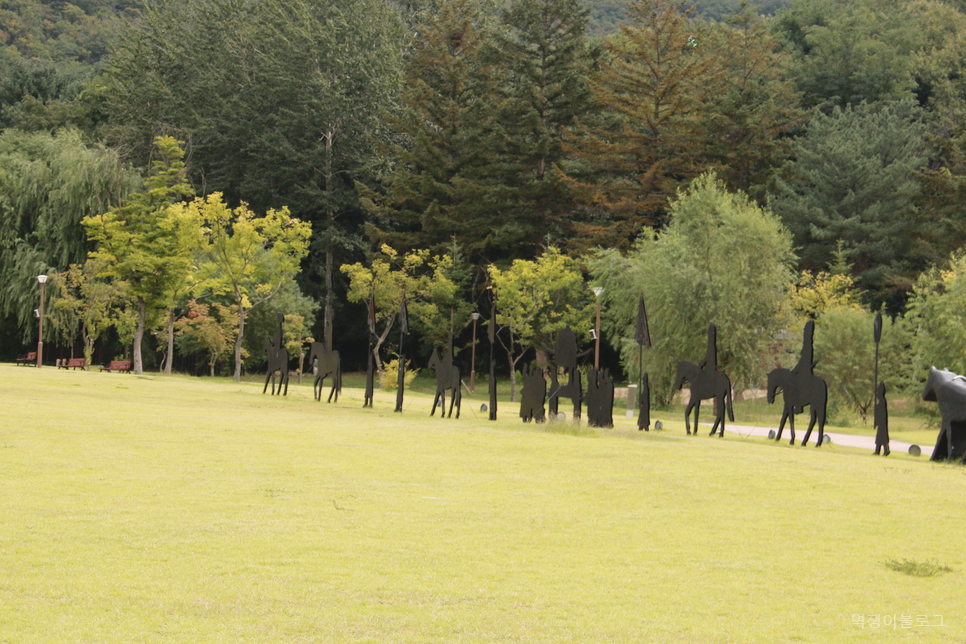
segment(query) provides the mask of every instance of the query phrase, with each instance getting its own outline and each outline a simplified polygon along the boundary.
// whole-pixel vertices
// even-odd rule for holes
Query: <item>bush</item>
[[[394,359],[383,364],[383,370],[379,376],[379,383],[381,388],[385,390],[391,390],[397,388],[398,378],[398,359]],[[419,369],[412,369],[412,361],[406,361],[406,371],[404,377],[405,383],[405,389],[410,389],[412,383],[419,373]]]

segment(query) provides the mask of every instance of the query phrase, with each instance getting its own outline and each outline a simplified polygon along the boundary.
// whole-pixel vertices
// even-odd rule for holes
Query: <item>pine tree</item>
[[[696,52],[700,44],[690,30],[685,0],[640,0],[628,6],[629,25],[622,26],[621,37],[607,42],[607,55],[592,82],[596,102],[614,115],[605,122],[586,124],[574,130],[567,144],[575,162],[566,172],[569,185],[578,193],[585,208],[583,220],[575,226],[585,245],[625,246],[646,226],[661,227],[666,221],[668,199],[674,196],[677,189],[701,171],[698,120],[702,108],[698,88],[708,81],[708,60]]]

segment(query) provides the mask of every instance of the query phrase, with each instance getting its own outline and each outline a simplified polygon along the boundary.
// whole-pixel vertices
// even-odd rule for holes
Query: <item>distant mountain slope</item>
[[[589,32],[594,35],[604,35],[618,31],[618,25],[625,20],[625,8],[629,4],[628,0],[582,0],[591,11]],[[695,0],[696,9],[695,15],[704,18],[715,20],[720,19],[724,16],[740,11],[742,0]],[[791,0],[761,0],[757,2],[750,2],[752,6],[758,7],[760,13],[770,15],[781,9],[786,8],[791,4]]]

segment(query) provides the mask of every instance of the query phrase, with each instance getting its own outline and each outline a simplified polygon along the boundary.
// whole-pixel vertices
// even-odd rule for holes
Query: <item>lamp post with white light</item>
[[[472,338],[471,361],[470,388],[470,392],[475,392],[475,352],[477,341],[477,322],[480,317],[480,313],[474,311],[471,315],[473,324]]]
[[[603,287],[596,286],[592,289],[596,298],[596,313],[595,336],[595,355],[594,368],[599,370],[600,333],[600,322],[601,304],[600,297],[604,291]]]
[[[42,365],[43,357],[43,333],[44,311],[44,299],[45,283],[47,280],[47,275],[39,275],[37,279],[40,285],[40,305],[38,314],[39,320],[39,329],[37,351],[37,366],[39,369]]]

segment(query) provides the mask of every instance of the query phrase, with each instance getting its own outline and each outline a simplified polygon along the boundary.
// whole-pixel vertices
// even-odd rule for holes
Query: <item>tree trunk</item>
[[[138,320],[134,337],[133,354],[133,369],[134,373],[139,375],[143,374],[142,349],[142,343],[146,321],[146,302],[144,298],[138,297]]]
[[[239,306],[239,322],[238,333],[234,349],[234,358],[235,362],[233,379],[237,382],[240,382],[242,364],[241,353],[243,338],[245,323],[245,318],[247,311],[241,306]]]
[[[168,318],[166,322],[166,333],[167,345],[166,354],[163,371],[165,375],[171,375],[172,371],[174,344],[174,334],[173,327],[175,319],[174,307],[168,310]]]

